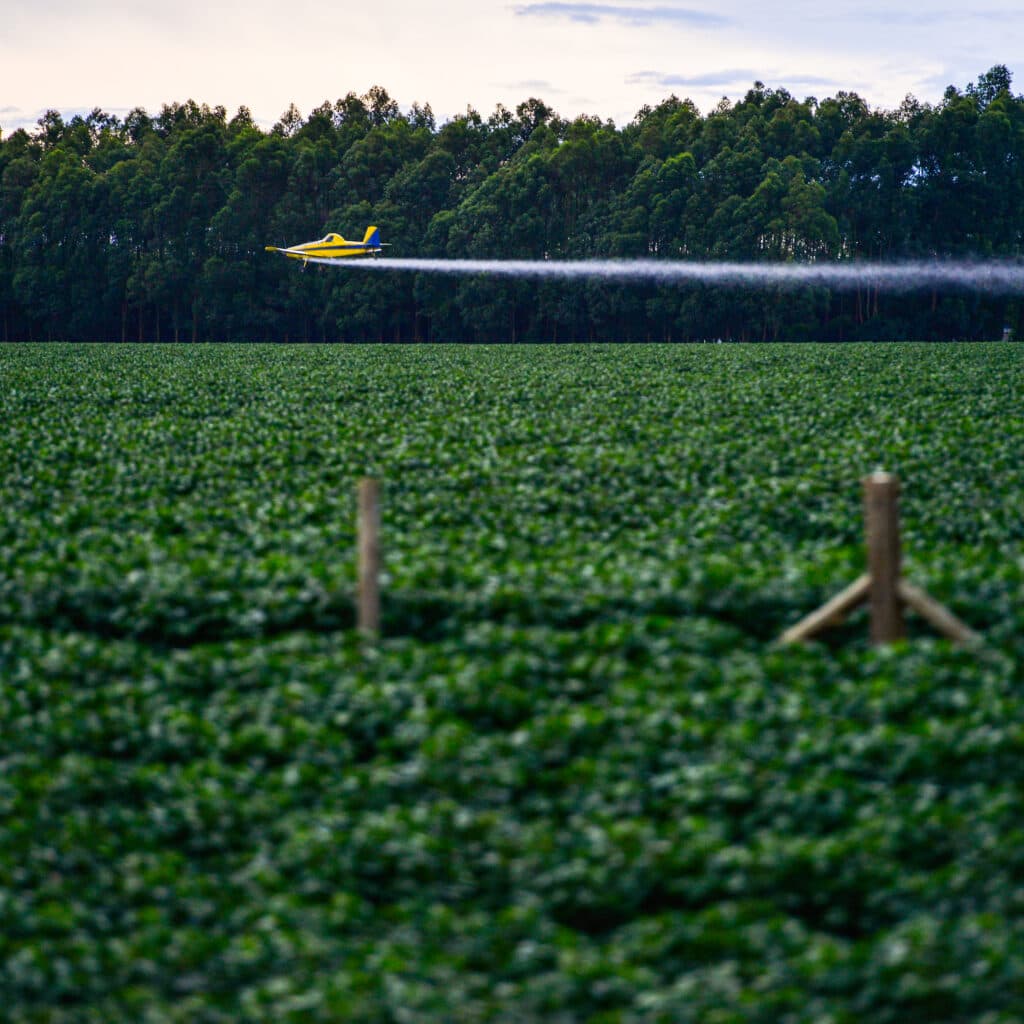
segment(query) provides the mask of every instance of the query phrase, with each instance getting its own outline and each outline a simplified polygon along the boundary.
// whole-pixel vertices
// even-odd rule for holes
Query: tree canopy
[[[270,130],[260,129],[244,106],[235,115],[190,101],[165,105],[155,117],[138,107],[122,120],[99,109],[68,120],[49,110],[31,132],[19,129],[0,141],[0,337],[9,340],[238,341],[460,341],[825,340],[991,338],[1022,321],[1016,300],[957,291],[891,296],[869,289],[838,294],[818,286],[787,293],[719,287],[521,281],[397,274],[349,275],[270,258],[262,246],[315,238],[330,229],[359,238],[367,223],[379,224],[393,255],[434,257],[715,259],[781,261],[1020,256],[1024,226],[1024,95],[1014,95],[1008,68],[998,64],[962,90],[951,86],[935,106],[909,96],[896,111],[873,110],[854,92],[804,100],[756,81],[741,101],[702,114],[690,100],[671,96],[622,127],[590,115],[566,121],[537,97],[485,117],[472,108],[438,126],[429,104],[403,112],[382,86],[320,105],[305,117],[293,104]]]

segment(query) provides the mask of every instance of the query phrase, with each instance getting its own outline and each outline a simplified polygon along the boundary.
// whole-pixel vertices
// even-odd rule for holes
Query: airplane
[[[304,265],[308,262],[331,263],[353,256],[379,256],[387,243],[380,243],[379,227],[369,226],[362,242],[348,241],[335,232],[328,233],[323,239],[302,243],[289,247],[266,246],[264,251],[281,253],[289,258],[302,260]]]

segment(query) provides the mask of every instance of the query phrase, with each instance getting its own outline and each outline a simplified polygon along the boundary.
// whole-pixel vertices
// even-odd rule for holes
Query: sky
[[[626,125],[644,104],[654,105],[672,94],[690,98],[706,113],[723,97],[738,101],[757,79],[802,99],[854,90],[873,108],[893,109],[910,93],[923,102],[938,102],[948,84],[963,88],[995,64],[1006,64],[1014,75],[1015,92],[1024,92],[1024,7],[1019,0],[981,0],[983,7],[894,5],[891,0],[793,0],[784,4],[750,0],[611,0],[597,3],[572,0],[363,0],[248,0],[0,0],[0,130],[5,136],[20,126],[31,130],[46,109],[58,109],[66,118],[98,107],[120,117],[138,105],[155,115],[165,103],[189,100],[226,107],[229,117],[243,104],[268,129],[293,102],[304,116],[321,103],[382,85],[403,109],[429,103],[439,124],[473,106],[485,117],[500,103],[511,109],[530,96],[540,98],[565,119],[585,113]]]

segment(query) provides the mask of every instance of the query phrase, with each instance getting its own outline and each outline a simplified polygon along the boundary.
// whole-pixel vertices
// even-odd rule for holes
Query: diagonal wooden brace
[[[899,595],[902,601],[916,612],[941,634],[959,644],[973,644],[981,641],[981,637],[941,604],[929,596],[925,591],[902,579],[899,583]]]
[[[863,479],[868,572],[823,605],[781,635],[780,643],[803,642],[825,629],[838,624],[855,608],[866,601],[870,610],[870,640],[876,646],[895,642],[905,637],[904,606],[909,606],[939,632],[957,643],[977,643],[981,638],[943,606],[921,589],[902,579],[898,509],[899,482],[896,476],[885,473],[875,473]]]
[[[806,641],[823,630],[839,624],[858,606],[867,600],[871,582],[870,575],[864,574],[853,583],[781,635],[780,641],[786,644]]]

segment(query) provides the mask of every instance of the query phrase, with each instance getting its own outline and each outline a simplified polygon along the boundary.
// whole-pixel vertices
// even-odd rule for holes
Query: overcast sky
[[[382,84],[405,111],[414,101],[431,104],[439,123],[473,105],[485,116],[500,102],[511,108],[531,95],[543,99],[564,118],[586,113],[627,123],[644,103],[655,104],[672,93],[693,99],[705,113],[723,96],[738,100],[755,80],[821,99],[842,89],[858,92],[872,107],[894,108],[908,92],[929,103],[938,101],[948,83],[962,87],[995,64],[1007,64],[1015,76],[1015,91],[1024,91],[1024,3],[984,0],[984,10],[971,10],[965,2],[910,10],[882,0],[793,0],[783,3],[725,0],[576,2],[572,0],[375,0],[371,2],[291,0],[0,0],[0,130],[32,127],[46,108],[69,115],[98,107],[120,116],[136,105],[156,114],[164,103],[189,99],[226,107],[230,116],[243,103],[268,128],[293,101],[304,115],[322,102]]]

